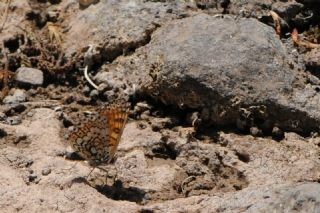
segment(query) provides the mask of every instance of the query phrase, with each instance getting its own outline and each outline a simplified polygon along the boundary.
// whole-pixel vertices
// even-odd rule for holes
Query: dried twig
[[[293,42],[297,45],[300,46],[305,46],[307,48],[311,49],[316,48],[320,48],[320,44],[316,44],[308,41],[302,40],[301,41],[298,37],[298,30],[295,28],[292,32],[291,34]]]
[[[60,45],[61,45],[62,40],[61,37],[62,37],[61,34],[59,27],[60,26],[51,22],[47,22],[47,26],[48,28],[50,41],[53,43],[55,40],[59,46]]]
[[[99,90],[99,88],[90,78],[88,74],[88,65],[87,65],[84,70],[84,75],[86,79],[92,87],[93,87],[98,90]]]
[[[0,31],[1,33],[3,29],[8,17],[9,8],[11,3],[11,0],[7,0],[7,5],[3,16],[3,20],[1,25],[0,27]]]
[[[276,32],[280,37],[281,33],[281,29],[280,18],[278,14],[273,11],[271,11],[269,12],[273,19],[276,25]]]

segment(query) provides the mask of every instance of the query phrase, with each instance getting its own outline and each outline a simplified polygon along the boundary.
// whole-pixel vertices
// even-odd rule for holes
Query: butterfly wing
[[[82,121],[74,130],[70,132],[69,136],[67,138],[68,142],[71,144],[75,151],[79,153],[84,159],[88,160],[90,164],[99,164],[109,160],[109,154],[104,144],[108,139],[108,134],[107,117],[105,116],[98,115],[90,117],[86,120]]]
[[[125,104],[117,103],[109,106],[101,113],[107,117],[108,133],[108,137],[107,144],[106,144],[109,150],[110,157],[109,161],[111,161],[116,151],[122,135],[124,127],[127,121],[128,115],[128,108]]]

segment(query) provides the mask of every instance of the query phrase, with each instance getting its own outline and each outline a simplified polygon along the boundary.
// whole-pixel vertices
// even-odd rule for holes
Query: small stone
[[[99,95],[99,91],[97,90],[92,90],[90,93],[90,97],[97,97]]]
[[[64,113],[62,113],[61,116],[62,116],[62,120],[64,127],[69,127],[73,125],[73,121],[72,120],[69,116]]]
[[[89,5],[94,4],[99,2],[99,0],[79,0],[79,5],[81,8],[85,8],[91,6]]]
[[[115,94],[113,90],[109,90],[109,91],[104,92],[104,96],[108,99],[111,100],[115,98]]]
[[[53,110],[56,112],[62,112],[62,107],[61,106],[57,106],[56,108],[55,106]]]
[[[43,84],[44,78],[43,73],[41,70],[33,68],[23,67],[21,67],[17,69],[16,73],[16,80],[17,82],[25,85],[38,86]]]
[[[146,102],[138,102],[135,107],[134,110],[138,112],[141,112],[152,109],[152,106],[150,105]]]
[[[187,124],[191,126],[196,126],[198,125],[200,121],[199,116],[199,112],[194,112],[187,114],[186,119]]]
[[[150,112],[151,111],[147,110],[145,111],[140,115],[140,119],[144,120],[148,120],[150,117]]]
[[[46,176],[50,174],[51,173],[51,169],[49,168],[44,168],[42,171],[42,175]]]
[[[26,101],[26,93],[25,91],[20,89],[17,89],[15,90],[13,95],[6,96],[3,101],[3,103],[8,104],[16,104]]]
[[[29,89],[27,92],[28,97],[29,96],[33,96],[37,95],[37,90],[33,89]]]
[[[98,90],[101,91],[105,91],[109,89],[111,89],[108,84],[104,83],[102,83],[98,85]]]
[[[89,86],[84,86],[84,88],[82,90],[83,94],[87,96],[88,95],[89,95],[91,90]]]
[[[272,138],[277,141],[279,141],[283,139],[284,137],[284,133],[280,128],[276,127],[275,126],[272,130]]]
[[[26,116],[31,117],[35,114],[31,111],[26,114],[28,115]]]
[[[259,128],[255,127],[251,127],[250,130],[251,135],[256,137],[257,136],[262,136],[262,132]]]
[[[7,123],[11,125],[17,125],[21,123],[21,119],[17,116],[11,116],[13,117],[8,117],[6,120]]]

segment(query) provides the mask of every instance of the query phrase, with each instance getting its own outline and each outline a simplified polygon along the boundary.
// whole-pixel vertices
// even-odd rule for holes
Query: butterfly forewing
[[[128,114],[128,109],[126,106],[122,106],[118,104],[109,107],[105,110],[103,114],[105,114],[108,119],[109,134],[108,137],[109,137],[108,144],[110,152],[110,160],[113,158],[118,146],[125,125],[127,120]]]

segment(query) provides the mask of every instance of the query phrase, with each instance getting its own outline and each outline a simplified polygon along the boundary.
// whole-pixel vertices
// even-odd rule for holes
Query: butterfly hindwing
[[[68,140],[71,144],[75,151],[79,153],[82,157],[90,161],[97,159],[101,159],[106,158],[108,154],[107,150],[104,146],[104,141],[108,141],[107,122],[107,118],[104,116],[95,115],[93,118],[84,120],[69,134]]]

